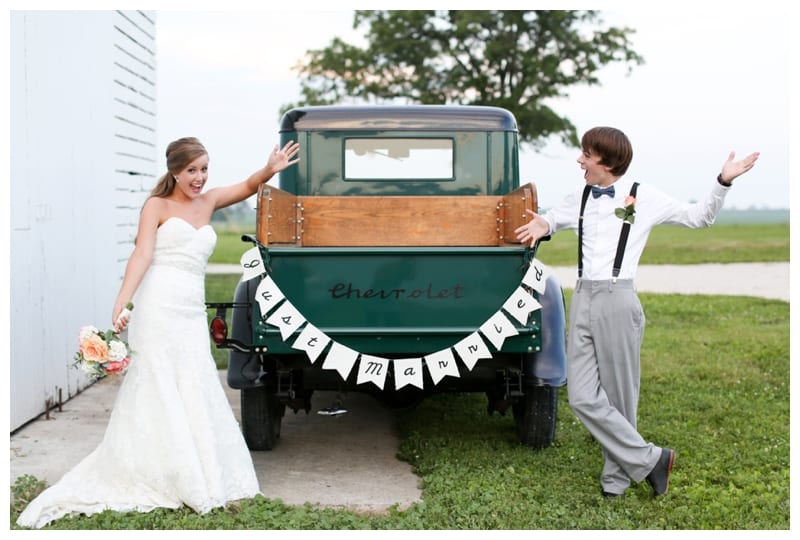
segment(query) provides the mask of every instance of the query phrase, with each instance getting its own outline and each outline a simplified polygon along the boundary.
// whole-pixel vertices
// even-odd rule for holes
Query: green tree
[[[376,103],[465,104],[503,107],[515,113],[522,142],[540,149],[552,135],[573,146],[579,145],[576,129],[569,119],[558,114],[547,103],[548,99],[567,97],[570,86],[599,84],[598,71],[610,63],[624,63],[629,74],[634,64],[643,64],[643,59],[631,47],[628,37],[636,31],[629,28],[606,27],[597,11],[420,11],[355,11],[353,28],[367,27],[365,48],[346,43],[337,37],[325,48],[307,51],[308,61],[295,67],[301,76],[301,102],[284,107],[333,104],[356,101]]]

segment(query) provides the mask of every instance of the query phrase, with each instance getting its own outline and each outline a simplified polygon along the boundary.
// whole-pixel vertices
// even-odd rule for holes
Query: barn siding
[[[71,367],[79,327],[87,323],[108,329],[113,304],[135,236],[138,212],[156,177],[156,21],[154,12],[124,11],[21,11],[11,12],[11,39],[10,348],[11,431],[44,412],[47,401],[67,400],[89,384],[83,374]]]

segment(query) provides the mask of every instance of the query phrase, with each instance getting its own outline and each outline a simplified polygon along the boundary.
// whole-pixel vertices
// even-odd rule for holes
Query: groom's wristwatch
[[[717,178],[718,183],[723,186],[727,187],[731,187],[733,183],[729,182],[725,182],[722,177],[722,174],[720,173]]]

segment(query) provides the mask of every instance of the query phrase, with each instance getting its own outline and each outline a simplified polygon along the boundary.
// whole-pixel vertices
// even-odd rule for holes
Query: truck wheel
[[[245,388],[240,391],[240,397],[243,435],[249,450],[272,450],[276,445],[280,436],[281,424],[285,409],[285,405],[279,402],[272,390],[265,386],[250,388]]]
[[[526,388],[525,395],[518,400],[513,406],[513,412],[518,437],[521,443],[532,448],[541,449],[549,447],[554,441],[556,425],[558,398],[558,387],[546,386],[533,386]]]

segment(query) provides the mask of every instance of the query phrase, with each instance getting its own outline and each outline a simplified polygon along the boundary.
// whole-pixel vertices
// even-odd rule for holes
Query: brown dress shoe
[[[667,493],[669,486],[669,478],[673,465],[675,457],[675,452],[668,448],[662,448],[660,457],[657,463],[653,469],[648,475],[646,479],[651,486],[656,497]]]

